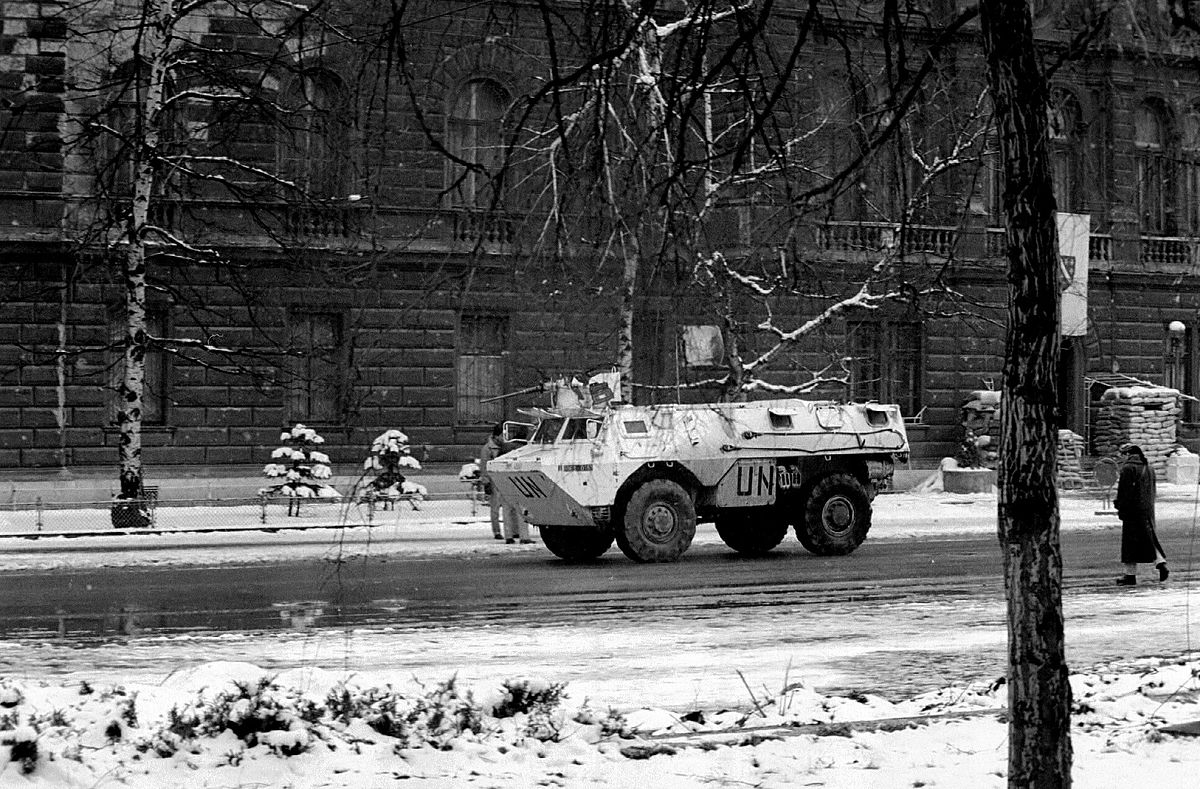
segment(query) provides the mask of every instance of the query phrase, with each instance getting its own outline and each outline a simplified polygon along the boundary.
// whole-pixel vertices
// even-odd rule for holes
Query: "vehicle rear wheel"
[[[538,527],[543,543],[555,555],[567,562],[584,562],[593,560],[604,554],[612,545],[614,538],[612,532],[593,527],[552,525],[543,525]]]
[[[696,511],[690,495],[680,484],[667,479],[655,479],[645,482],[635,490],[625,508],[624,516],[616,535],[617,544],[626,556],[638,562],[672,562],[678,560],[691,544],[696,531]]]
[[[797,536],[804,547],[814,554],[828,556],[850,554],[864,541],[871,524],[871,504],[867,492],[859,481],[850,474],[830,474],[816,483],[807,497],[804,513],[804,523],[796,525]]]
[[[778,546],[786,536],[788,525],[774,508],[747,508],[721,511],[717,516],[715,523],[717,532],[726,545],[741,554],[748,556],[762,556]]]

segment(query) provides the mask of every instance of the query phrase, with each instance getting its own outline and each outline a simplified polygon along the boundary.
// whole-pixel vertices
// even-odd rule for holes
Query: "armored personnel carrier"
[[[526,411],[540,420],[529,443],[488,463],[488,472],[500,498],[523,511],[551,552],[568,561],[586,561],[602,555],[615,541],[624,554],[637,562],[677,561],[692,542],[698,520],[712,520],[725,544],[742,554],[761,555],[777,547],[792,527],[803,547],[818,555],[846,555],[863,543],[871,523],[871,505],[876,493],[890,484],[896,460],[906,458],[910,447],[899,406],[780,399],[737,403],[641,406],[619,405],[600,410]]]

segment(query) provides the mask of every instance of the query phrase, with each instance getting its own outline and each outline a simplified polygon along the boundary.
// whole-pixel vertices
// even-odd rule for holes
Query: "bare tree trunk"
[[[74,275],[74,264],[64,260],[60,267],[62,286],[60,298],[57,332],[57,353],[55,361],[56,379],[56,401],[55,416],[58,435],[58,462],[61,473],[66,473],[67,463],[67,439],[66,435],[67,423],[66,388],[66,355],[68,344],[68,330],[69,308]]]
[[[147,229],[151,202],[154,198],[156,157],[160,140],[159,125],[163,111],[167,51],[170,45],[167,34],[174,22],[172,0],[158,0],[156,11],[147,14],[144,27],[145,50],[149,55],[149,71],[146,88],[137,111],[144,128],[134,160],[133,198],[125,235],[122,262],[122,275],[125,303],[124,367],[119,396],[117,419],[119,434],[120,498],[140,498],[143,487],[142,445],[143,402],[147,343],[146,322],[146,299]]]
[[[623,271],[618,303],[617,369],[620,373],[621,389],[620,395],[623,402],[632,403],[633,360],[634,346],[634,323],[636,307],[635,300],[639,261],[640,247],[635,240],[631,240],[632,250],[627,248],[624,252]]]
[[[1004,206],[1008,251],[1010,297],[1009,322],[1004,365],[999,474],[999,537],[1004,553],[1009,635],[1009,788],[1071,786],[1070,689],[1065,658],[1061,590],[1062,565],[1056,483],[1058,325],[1057,248],[1054,199],[1046,145],[1047,84],[1038,64],[1028,7],[1023,0],[997,0],[980,4],[989,81],[1004,163]]]

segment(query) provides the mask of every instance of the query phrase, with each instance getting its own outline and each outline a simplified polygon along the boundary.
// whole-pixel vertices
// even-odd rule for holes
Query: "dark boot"
[[[1165,561],[1156,565],[1159,573],[1159,578],[1160,582],[1166,581],[1169,576],[1169,570]]]
[[[1135,575],[1124,575],[1116,578],[1116,584],[1122,586],[1136,586],[1137,580]]]

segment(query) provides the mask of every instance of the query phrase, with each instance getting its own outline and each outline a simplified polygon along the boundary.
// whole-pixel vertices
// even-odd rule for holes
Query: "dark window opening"
[[[850,396],[852,400],[899,404],[903,416],[912,416],[920,412],[923,404],[922,389],[922,325],[918,322],[885,320],[852,323],[848,326],[847,337],[850,373]]]
[[[505,354],[507,334],[507,319],[503,316],[484,314],[464,314],[460,320],[458,344],[456,418],[460,424],[497,423],[505,418],[505,404],[503,400],[484,401],[504,394],[506,385],[506,365]]]
[[[342,403],[347,375],[344,339],[344,317],[341,313],[297,311],[290,316],[290,350],[297,355],[292,366],[292,375],[288,384],[288,422],[309,421],[319,423],[336,423],[342,420]]]
[[[495,81],[478,78],[465,84],[451,102],[447,117],[447,142],[450,152],[465,164],[450,159],[447,174],[447,187],[450,205],[458,207],[488,208],[495,194],[494,184],[503,163],[503,120],[510,101],[508,93]]]

